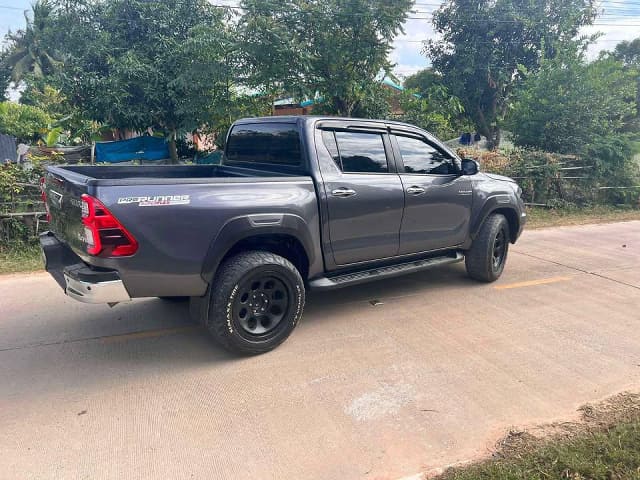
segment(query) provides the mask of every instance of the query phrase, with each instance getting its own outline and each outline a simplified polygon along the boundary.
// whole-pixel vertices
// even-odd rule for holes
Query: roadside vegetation
[[[587,405],[581,409],[582,418],[580,422],[573,422],[547,425],[526,431],[513,431],[500,442],[492,459],[468,466],[450,469],[436,480],[509,480],[524,479],[531,480],[558,479],[581,480],[631,480],[640,478],[640,396],[635,394],[621,394],[599,405]]]
[[[39,245],[30,244],[32,245],[22,245],[18,247],[9,248],[5,247],[0,247],[0,274],[4,274],[39,271],[43,269],[43,263],[42,256]]]

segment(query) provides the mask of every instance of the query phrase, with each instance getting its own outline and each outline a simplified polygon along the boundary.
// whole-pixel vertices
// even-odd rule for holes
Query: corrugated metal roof
[[[13,137],[4,134],[0,134],[0,163],[15,162],[17,161],[17,152],[16,139]]]

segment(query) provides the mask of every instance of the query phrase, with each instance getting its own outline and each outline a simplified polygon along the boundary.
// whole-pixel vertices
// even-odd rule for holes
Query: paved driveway
[[[640,388],[640,221],[616,224],[528,231],[511,253],[505,274],[499,282],[487,286],[468,280],[461,264],[410,276],[329,293],[311,294],[303,322],[289,340],[274,352],[258,357],[237,359],[223,352],[188,321],[187,306],[149,298],[114,307],[83,305],[66,298],[47,274],[0,277],[0,479],[193,479],[394,479],[482,455],[512,426],[575,416],[576,406],[623,390]]]

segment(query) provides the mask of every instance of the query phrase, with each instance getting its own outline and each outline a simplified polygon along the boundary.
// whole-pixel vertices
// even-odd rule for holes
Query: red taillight
[[[99,200],[87,194],[83,194],[81,198],[82,202],[82,222],[84,226],[84,235],[87,246],[87,253],[96,256],[110,257],[119,256],[129,256],[134,254],[138,248],[138,244],[136,240]]]
[[[51,218],[49,207],[47,202],[46,185],[46,179],[45,177],[41,177],[39,182],[41,191],[41,198],[44,204],[46,212],[46,218],[47,222],[50,222]]]

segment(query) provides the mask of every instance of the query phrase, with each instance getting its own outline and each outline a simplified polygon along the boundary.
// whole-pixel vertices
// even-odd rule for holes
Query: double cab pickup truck
[[[139,297],[190,298],[190,311],[222,346],[240,354],[256,354],[272,350],[289,336],[302,316],[307,290],[328,290],[398,276],[464,260],[469,277],[482,282],[493,282],[503,273],[510,243],[516,242],[527,220],[519,186],[512,179],[479,171],[478,162],[460,157],[428,132],[404,123],[348,118],[293,116],[243,119],[231,125],[221,165],[117,166],[49,166],[42,183],[51,228],[40,239],[47,269],[67,295],[81,302],[115,304]]]

